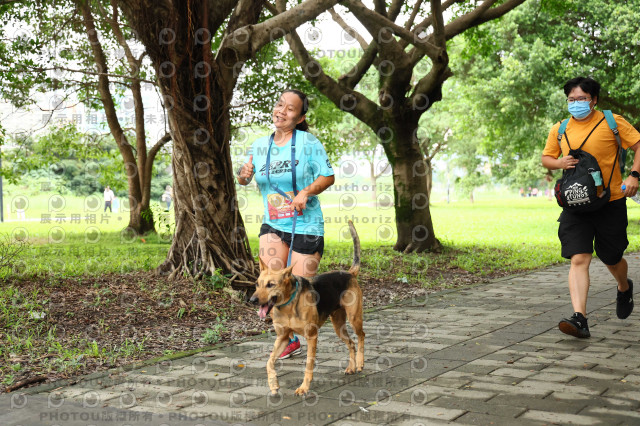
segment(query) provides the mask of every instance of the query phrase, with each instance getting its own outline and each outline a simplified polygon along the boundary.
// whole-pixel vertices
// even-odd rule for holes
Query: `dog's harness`
[[[274,141],[275,131],[270,137],[266,160],[266,177],[270,187],[291,202],[294,200],[291,197],[275,185],[271,183],[269,179],[270,159],[271,146]],[[296,130],[294,129],[292,134],[291,147],[291,159],[292,181],[293,192],[295,197],[298,193],[296,185],[295,160],[295,154]],[[289,250],[287,262],[287,267],[291,265],[291,260],[293,244],[295,233],[296,221],[298,214],[297,210],[294,210],[291,238],[291,244]],[[297,285],[297,279],[296,281],[296,287]]]
[[[285,306],[292,302],[292,301],[295,297],[297,293],[299,285],[298,281],[296,277],[292,275],[293,279],[295,280],[296,286],[294,291],[290,297],[288,301],[283,304],[276,306],[276,308],[280,308]]]

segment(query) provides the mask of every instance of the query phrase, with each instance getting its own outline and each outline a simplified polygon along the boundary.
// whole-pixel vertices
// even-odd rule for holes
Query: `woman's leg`
[[[274,270],[285,269],[289,250],[289,245],[282,241],[278,235],[271,233],[267,233],[259,237],[259,256],[267,267]],[[295,337],[292,331],[289,336],[290,340]],[[295,275],[295,267],[293,272]]]
[[[268,233],[260,236],[260,242],[259,255],[262,260],[269,268],[278,270],[285,268],[289,250],[289,246],[284,242],[275,234]],[[316,275],[321,257],[320,253],[308,254],[304,254],[292,251],[291,264],[294,265],[292,272],[295,275],[311,278]],[[295,337],[292,331],[289,336],[291,342]]]
[[[292,273],[295,275],[302,276],[306,278],[310,278],[314,277],[317,273],[318,267],[321,259],[321,255],[317,252],[313,254],[304,254],[293,251],[292,254],[291,264],[294,265]]]
[[[292,272],[295,275],[302,276],[306,278],[310,279],[316,275],[321,258],[321,255],[317,252],[313,254],[304,254],[293,251],[291,259],[291,264],[294,265]],[[290,334],[290,339],[293,339],[294,337],[293,333]]]
[[[282,241],[278,235],[272,233],[268,233],[259,237],[259,256],[266,265],[271,269],[277,270],[285,268],[288,255],[289,247],[284,241]]]

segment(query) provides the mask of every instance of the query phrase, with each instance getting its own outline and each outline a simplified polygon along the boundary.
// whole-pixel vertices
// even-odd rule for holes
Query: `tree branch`
[[[116,0],[111,0],[112,12],[111,17],[105,15],[105,18],[110,25],[118,43],[124,50],[130,69],[134,75],[138,76],[140,65],[138,61],[134,56],[128,44],[120,26],[118,19],[118,8]]]
[[[446,42],[444,28],[445,28],[441,5],[441,0],[430,0],[431,8],[432,24],[434,31],[432,35],[435,45],[444,50],[446,54]]]
[[[164,136],[159,139],[149,151],[146,157],[145,168],[145,172],[147,176],[151,176],[153,164],[156,156],[160,149],[169,142],[172,138],[169,132],[164,135]]]
[[[354,89],[361,80],[372,65],[379,66],[380,60],[378,57],[378,45],[376,41],[372,40],[368,47],[353,68],[346,73],[339,77],[338,81],[340,85],[350,90]]]
[[[396,24],[385,17],[373,12],[367,8],[358,0],[349,0],[345,2],[349,9],[359,21],[363,24],[374,40],[378,41],[378,48],[389,60],[393,61],[397,68],[402,68],[408,58],[403,50],[392,36],[388,33],[392,26],[398,27]]]
[[[391,165],[388,161],[387,164],[385,166],[379,173],[375,174],[374,175],[375,179],[377,179],[385,173],[385,172]],[[375,157],[375,150],[374,152],[374,159]]]
[[[424,51],[424,53],[430,57],[434,57],[438,54],[440,49],[433,45],[428,38],[419,38],[413,32],[409,31],[390,20],[370,10],[358,0],[344,0],[343,2],[349,9],[365,26],[375,39],[379,37],[379,32],[384,29],[393,31],[394,34],[420,49]],[[397,50],[401,51],[406,56],[403,48],[393,39],[393,42],[396,46]],[[390,45],[391,43],[384,43]]]
[[[415,28],[411,31],[415,34],[419,34],[426,30],[432,23],[432,16],[430,13],[425,19],[415,26]],[[454,4],[461,3],[465,0],[448,0],[442,4],[441,8],[442,12],[447,10]],[[406,48],[409,44],[404,39],[399,42]],[[412,57],[414,56],[413,52],[409,52]],[[412,62],[417,64],[417,61]],[[420,56],[421,59],[424,56]]]
[[[393,22],[395,22],[398,16],[402,9],[402,6],[405,4],[406,0],[393,0],[388,12],[388,19],[392,21]]]
[[[225,30],[225,37],[233,33],[237,29],[252,25],[257,23],[262,9],[263,3],[267,2],[263,0],[240,0],[234,10],[232,15],[229,19],[229,22]]]
[[[390,106],[401,107],[400,100],[404,100],[407,88],[410,84],[412,75],[412,68],[410,58],[396,40],[389,28],[389,24],[399,28],[395,23],[366,8],[359,0],[347,0],[346,4],[349,9],[364,26],[378,43],[380,59],[385,59],[379,63],[385,67],[379,69],[381,82],[378,96],[380,105],[384,107]],[[405,33],[409,31],[402,29]]]
[[[93,71],[57,66],[52,67],[37,67],[17,69],[14,71],[22,73],[29,72],[41,73],[49,71],[57,71],[59,70],[88,75],[94,75],[99,77],[103,76],[109,78],[120,78],[124,79],[133,80],[138,78],[134,76],[126,75],[113,74],[106,72]],[[155,86],[157,85],[157,82],[149,80],[143,79],[139,79],[139,81],[151,84]]]
[[[374,0],[374,8],[375,12],[381,15],[387,17],[385,0]]]
[[[124,50],[130,68],[130,72],[137,76],[132,80],[131,91],[134,103],[135,128],[138,165],[138,178],[140,181],[140,187],[144,187],[144,183],[150,175],[146,175],[147,154],[146,145],[145,120],[144,113],[144,105],[141,92],[141,86],[140,81],[137,77],[140,71],[141,63],[136,59],[131,50],[123,33],[118,20],[118,8],[116,0],[111,0],[112,12],[111,17],[106,17],[108,23],[110,24],[117,41]]]
[[[366,51],[368,47],[367,43],[362,36],[345,22],[340,15],[336,12],[333,7],[328,10],[333,20],[341,26],[345,32],[358,41],[362,49]]]
[[[222,45],[218,52],[218,55],[227,50],[232,50],[237,61],[245,61],[253,57],[256,52],[265,45],[275,40],[284,36],[300,25],[314,18],[336,4],[339,0],[307,0],[289,10],[283,12],[256,25],[248,25],[237,29],[223,39]]]
[[[456,19],[450,23],[444,26],[444,30],[437,30],[435,26],[439,26],[444,23],[436,23],[432,20],[434,27],[434,33],[428,37],[433,40],[438,44],[443,43],[470,28],[499,17],[521,4],[527,0],[509,0],[502,4],[494,8],[490,8],[498,0],[486,0],[482,4],[472,11]],[[441,50],[443,56],[437,57],[431,57],[433,64],[431,71],[418,82],[415,87],[411,97],[413,103],[420,102],[425,95],[434,94],[433,91],[437,88],[441,87],[441,83],[452,74],[447,65],[446,48]],[[420,60],[421,56],[416,50],[412,54],[412,60],[414,64]],[[432,16],[434,16],[434,8],[439,9],[439,1],[431,0],[432,4]],[[436,97],[429,100],[433,101],[442,96],[439,92]],[[444,41],[441,40],[443,36],[442,31],[444,32]]]
[[[417,0],[411,12],[411,14],[404,26],[405,30],[411,30],[411,28],[419,11],[420,7],[422,4],[423,0]]]
[[[235,8],[225,31],[223,39],[227,40],[230,36],[233,37],[234,31],[241,31],[238,29],[250,28],[258,22],[262,8],[262,4],[267,2],[263,0],[240,0]],[[247,58],[238,57],[236,52],[219,49],[222,54],[219,58],[212,59],[228,66],[217,66],[222,78],[227,81],[232,82],[234,86],[240,74],[239,69]],[[254,55],[252,51],[251,57]]]
[[[340,85],[330,77],[324,73],[320,64],[310,56],[296,32],[294,31],[285,37],[293,53],[303,70],[305,77],[309,81],[338,107],[342,110],[347,110],[374,130],[381,120],[380,113],[376,104],[357,91],[350,90]]]
[[[161,148],[169,142],[172,138],[170,133],[167,133],[161,137],[153,146],[149,151],[149,155],[148,153],[149,158],[154,157]],[[153,163],[153,160],[151,160],[151,163]]]
[[[109,87],[109,78],[105,75],[99,75],[98,90],[101,96],[101,100],[104,107],[108,125],[125,162],[130,162],[135,165],[135,159],[125,134],[118,120],[114,102]],[[102,49],[102,46],[98,38],[93,17],[88,2],[82,2],[80,6],[82,11],[85,29],[93,52],[94,58],[100,70],[107,72],[107,64],[105,55]]]
[[[235,6],[237,9],[238,0],[204,0],[209,3],[208,6],[208,30],[215,29],[219,28],[224,22],[234,9]],[[213,34],[210,35],[213,37]]]
[[[446,143],[436,143],[434,148],[432,152],[429,152],[429,143],[431,142],[431,138],[427,137],[419,142],[421,148],[426,158],[426,160],[430,163],[437,154],[439,152],[446,147]],[[451,128],[446,128],[443,134],[445,135]]]
[[[490,8],[497,0],[486,0],[477,8],[473,11],[458,18],[446,25],[445,30],[445,36],[447,40],[452,38],[470,28],[500,17],[527,0],[509,0],[502,4],[493,8]]]

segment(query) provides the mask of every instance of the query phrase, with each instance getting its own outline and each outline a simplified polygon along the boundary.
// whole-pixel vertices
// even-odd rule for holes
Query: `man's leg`
[[[581,254],[576,254],[571,257],[571,264],[569,274],[569,289],[574,312],[578,312],[582,314],[586,317],[586,307],[589,287],[590,285],[589,268],[592,257],[592,255],[588,253],[579,253]]]
[[[599,225],[596,229],[595,242],[594,247],[597,255],[610,271],[617,283],[616,314],[619,319],[625,319],[632,313],[634,305],[633,298],[633,284],[628,277],[628,265],[623,256],[624,252],[628,246],[627,229],[628,222],[625,198],[609,202],[598,221]]]
[[[629,289],[629,285],[627,280],[628,276],[628,265],[625,259],[623,257],[617,264],[613,265],[606,265],[609,270],[615,279],[617,284],[618,291],[623,292],[627,291]]]

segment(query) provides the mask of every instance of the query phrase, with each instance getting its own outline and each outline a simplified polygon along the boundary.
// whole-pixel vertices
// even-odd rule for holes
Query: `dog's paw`
[[[352,367],[347,367],[344,372],[345,375],[350,375],[355,373],[355,369]]]
[[[363,370],[363,366],[358,366],[356,370],[358,372],[362,372]]]
[[[279,388],[279,383],[277,379],[278,378],[273,377],[275,378],[270,378],[268,379],[268,383],[270,390],[273,395],[277,394],[280,387]]]
[[[301,386],[295,390],[295,395],[299,396],[303,396],[307,394],[309,390],[309,388],[304,386]]]

